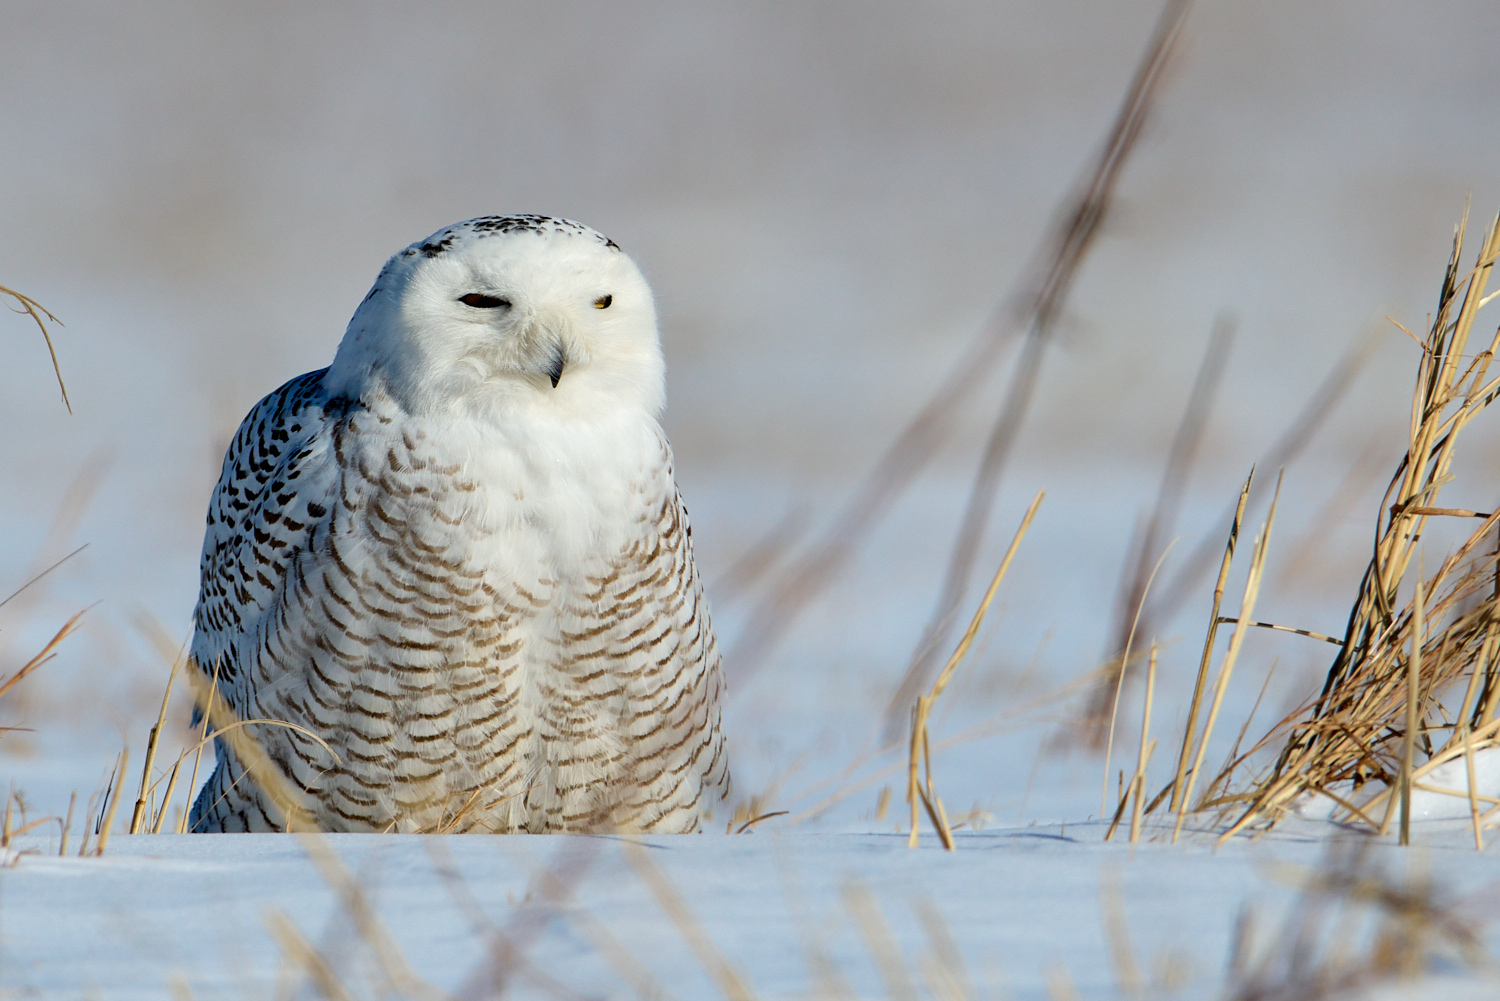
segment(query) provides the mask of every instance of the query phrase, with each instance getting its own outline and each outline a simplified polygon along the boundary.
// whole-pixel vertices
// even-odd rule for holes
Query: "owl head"
[[[651,291],[634,262],[602,234],[579,223],[544,215],[485,216],[448,226],[391,257],[352,318],[325,380],[331,394],[355,397],[377,384],[412,414],[449,411],[502,412],[516,407],[545,409],[582,418],[632,407],[656,415],[664,403],[664,370]]]

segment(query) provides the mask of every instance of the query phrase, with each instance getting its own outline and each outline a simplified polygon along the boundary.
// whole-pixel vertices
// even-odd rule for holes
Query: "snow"
[[[374,914],[417,977],[449,992],[480,992],[503,954],[516,996],[627,997],[636,995],[628,964],[613,966],[598,944],[600,926],[671,998],[711,998],[720,992],[632,859],[634,851],[680,895],[703,932],[758,998],[804,997],[816,987],[814,953],[821,950],[859,998],[885,995],[879,968],[861,937],[857,918],[876,914],[898,941],[902,969],[918,981],[940,949],[921,915],[934,910],[957,946],[967,997],[1051,998],[1049,981],[1065,975],[1083,999],[1118,997],[1104,917],[1113,905],[1122,909],[1132,957],[1146,977],[1171,965],[1186,982],[1183,997],[1219,997],[1237,919],[1250,906],[1266,930],[1283,921],[1296,892],[1285,866],[1317,867],[1328,828],[1309,826],[1215,849],[1212,840],[1189,833],[1185,845],[1102,843],[1103,825],[1092,823],[960,832],[957,852],[944,853],[930,834],[914,852],[898,834],[815,834],[623,838],[554,836],[511,838],[330,835],[311,842],[285,835],[115,836],[103,858],[57,858],[55,838],[25,838],[0,874],[0,983],[9,996],[159,997],[174,982],[198,997],[266,997],[293,972],[269,927],[279,912],[321,951],[354,996],[375,996],[383,976],[311,855],[331,849],[368,896]],[[1465,831],[1429,825],[1420,829],[1420,865],[1434,883],[1489,895],[1500,876],[1500,857],[1465,847]],[[1390,996],[1419,997],[1441,982],[1446,997],[1479,997],[1496,986],[1446,973]],[[1373,862],[1400,873],[1413,856],[1386,845],[1373,848]],[[567,902],[555,908],[540,874],[551,872],[566,885]],[[852,904],[862,887],[874,895],[874,911]]]

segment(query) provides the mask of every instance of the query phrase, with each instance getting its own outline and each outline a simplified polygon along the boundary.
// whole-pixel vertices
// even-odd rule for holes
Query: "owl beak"
[[[566,356],[562,344],[556,344],[552,346],[547,365],[544,371],[550,380],[552,387],[556,389],[566,364]]]
[[[564,371],[570,361],[570,346],[574,342],[567,316],[561,312],[543,311],[533,317],[527,331],[526,339],[534,370],[548,378],[553,388],[557,387]]]

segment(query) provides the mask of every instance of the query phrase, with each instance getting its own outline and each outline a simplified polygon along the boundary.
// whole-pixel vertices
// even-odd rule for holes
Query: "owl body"
[[[332,367],[295,379],[256,406],[235,437],[209,510],[193,654],[241,719],[278,720],[248,727],[326,831],[689,831],[728,788],[719,657],[665,438],[657,422],[662,370],[648,290],[626,257],[591,229],[538,217],[497,217],[536,220],[527,228],[475,232],[477,220],[447,229],[393,258],[352,323]],[[229,748],[220,746],[221,761],[193,807],[194,830],[277,830],[287,821]]]

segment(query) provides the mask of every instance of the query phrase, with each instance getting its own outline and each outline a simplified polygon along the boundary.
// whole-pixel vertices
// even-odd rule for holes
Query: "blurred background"
[[[48,812],[95,787],[124,739],[139,757],[168,670],[151,625],[181,644],[189,629],[204,511],[228,436],[259,396],[331,359],[346,322],[388,254],[450,222],[486,213],[537,212],[577,218],[608,234],[640,263],[657,293],[669,376],[666,419],[721,637],[730,651],[775,575],[746,583],[744,560],[771,538],[809,537],[832,516],[1002,303],[1012,302],[1059,209],[1102,140],[1160,10],[1146,0],[957,0],[941,3],[173,4],[53,3],[10,9],[0,51],[0,283],[32,295],[64,321],[53,333],[74,413],[61,405],[43,341],[27,318],[0,316],[0,597],[81,544],[88,547],[0,610],[0,673],[24,663],[70,615],[88,606],[81,632],[0,708],[0,724],[31,728],[0,739],[0,774]],[[976,563],[986,579],[1035,491],[1049,492],[938,728],[941,734],[1013,709],[1086,675],[1107,656],[1133,530],[1149,505],[1216,317],[1231,316],[1238,329],[1173,534],[1183,554],[1215,527],[1242,480],[1356,341],[1372,345],[1337,408],[1288,470],[1260,617],[1337,635],[1367,555],[1379,493],[1403,449],[1416,347],[1384,317],[1422,328],[1467,197],[1482,224],[1500,202],[1499,6],[1486,2],[1200,2],[1191,13],[1174,68],[1069,300]],[[869,744],[932,610],[978,454],[999,402],[1004,365],[928,470],[754,673],[735,673],[730,722],[740,791],[798,810],[798,788],[841,769]],[[1059,702],[1018,730],[950,752],[944,795],[1007,820],[1098,809],[1061,791],[1099,781],[1096,757],[1056,750],[1073,707]],[[1333,648],[1270,634],[1251,637],[1234,690],[1247,709],[1274,664],[1269,709],[1287,708],[1319,681]],[[1163,641],[1160,726],[1173,727],[1196,664],[1210,585],[1152,630]],[[1491,509],[1500,436],[1475,431],[1451,504]],[[829,814],[859,824],[873,812],[879,780]],[[1058,773],[1038,784],[1034,759]]]

